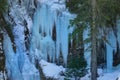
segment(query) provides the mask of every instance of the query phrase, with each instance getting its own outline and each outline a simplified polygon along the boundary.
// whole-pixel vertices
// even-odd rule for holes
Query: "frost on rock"
[[[43,60],[42,59],[39,63],[42,69],[43,73],[45,76],[45,77],[50,78],[56,79],[58,80],[63,76],[59,75],[64,72],[65,72],[65,68],[61,67],[63,66],[58,66],[52,63],[49,63]]]
[[[15,0],[14,2],[10,0],[9,2],[10,6],[11,4],[8,18],[8,20],[12,25],[14,37],[14,41],[16,48],[16,52],[14,52],[11,41],[10,40],[7,34],[4,34],[4,49],[6,61],[6,66],[8,78],[11,80],[40,80],[40,77],[39,72],[34,65],[35,64],[32,64],[29,60],[29,58],[26,53],[25,38],[26,37],[25,32],[27,28],[29,33],[31,32],[32,20],[28,13],[27,14],[27,10],[25,6],[26,6],[25,4],[21,5],[19,4],[18,0]],[[12,2],[14,3],[11,3]]]
[[[60,53],[61,51],[65,65],[67,63],[68,47],[68,32],[69,20],[71,16],[70,15],[65,8],[65,3],[64,5],[58,0],[52,0],[54,1],[48,0],[39,0],[39,5],[37,7],[36,14],[35,12],[34,18],[32,30],[31,43],[30,47],[30,51],[31,61],[34,62],[35,58],[34,56],[33,58],[35,52],[38,52],[35,54],[38,54],[40,58],[42,58],[46,60],[47,60],[48,56],[49,56],[50,61],[55,61],[55,59],[59,59]]]
[[[5,70],[4,72],[0,71],[0,80],[7,80],[7,76]]]

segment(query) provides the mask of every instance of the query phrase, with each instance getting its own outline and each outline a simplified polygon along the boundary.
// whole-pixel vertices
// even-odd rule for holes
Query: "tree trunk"
[[[97,30],[96,25],[96,0],[92,0],[92,20],[91,33],[91,41],[92,39],[91,43],[92,47],[91,58],[91,80],[97,80],[97,54],[96,51],[97,53],[96,42],[97,42],[96,37],[97,34],[95,33],[97,33],[96,28]]]

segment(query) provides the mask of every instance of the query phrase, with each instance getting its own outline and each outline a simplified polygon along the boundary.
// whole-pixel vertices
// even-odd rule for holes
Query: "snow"
[[[120,80],[120,75],[119,74],[117,78],[119,79],[117,80]]]
[[[59,12],[64,11],[66,10],[65,1],[66,0],[39,0],[37,1],[41,3],[39,4],[45,4],[49,6],[51,10],[61,11]]]
[[[2,71],[0,71],[0,80],[7,80],[7,76],[4,70],[4,72]]]
[[[108,73],[104,73],[102,77],[101,75],[98,79],[99,80],[116,80],[118,76],[120,73],[119,71],[114,71],[116,72]]]
[[[119,77],[120,71],[120,69],[116,70],[113,72],[108,73],[104,73],[102,69],[98,69],[98,73],[99,75],[98,80],[115,80]],[[90,74],[87,74],[87,75],[81,78],[81,80],[90,80]],[[118,78],[118,80],[119,80],[119,79]]]
[[[64,73],[65,72],[65,68],[64,68],[61,66],[59,66],[53,63],[49,63],[44,60],[41,60],[39,63],[42,69],[44,75],[48,78],[53,78],[59,80],[64,80],[65,75],[64,77],[60,75],[60,73]],[[102,69],[98,69],[98,76],[99,74],[98,80],[116,80],[118,77],[118,80],[120,80],[120,69],[116,69],[115,71],[109,73],[105,73]],[[90,80],[90,71],[88,71],[88,75],[87,73],[83,78],[82,76],[81,80]],[[73,78],[69,79],[72,80],[76,80]]]
[[[41,60],[39,63],[45,76],[48,78],[61,79],[59,78],[63,76],[59,75],[64,72],[65,72],[65,68],[61,67],[63,66],[58,66],[52,63],[49,63],[44,60]]]

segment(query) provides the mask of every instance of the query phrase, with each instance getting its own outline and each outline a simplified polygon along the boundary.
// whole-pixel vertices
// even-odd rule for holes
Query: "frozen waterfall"
[[[29,27],[27,28],[30,30],[32,22],[31,19],[27,13],[26,9],[22,4],[22,7],[20,6],[18,2],[15,2],[18,0],[16,0],[12,5],[11,0],[9,2],[10,6],[11,4],[9,11],[10,9],[9,13],[9,17],[7,16],[9,18],[5,18],[12,24],[13,29],[14,41],[16,47],[15,51],[13,48],[12,44],[13,44],[10,39],[8,35],[4,31],[4,33],[3,37],[4,35],[3,44],[4,50],[6,62],[5,65],[6,63],[6,67],[8,78],[10,80],[40,80],[40,74],[38,70],[37,69],[34,64],[33,64],[29,61],[29,57],[26,55],[25,40],[25,36],[24,32],[25,30],[25,26]],[[24,22],[25,22],[25,20],[27,25],[24,25],[23,21]]]
[[[46,1],[42,1],[38,2],[40,3],[37,7],[36,14],[35,12],[34,18],[32,30],[32,35],[31,39],[30,52],[31,61],[34,62],[35,58],[39,59],[42,58],[46,60],[51,59],[49,60],[53,62],[57,59],[58,60],[60,56],[60,53],[62,53],[63,59],[65,64],[67,63],[68,47],[68,32],[69,20],[71,16],[70,15],[65,8],[65,4],[60,3],[62,2],[57,1],[53,1],[48,0],[48,1],[44,2]]]
[[[113,68],[113,54],[117,51],[117,47],[116,44],[117,46],[117,41],[114,33],[112,29],[110,29],[110,31],[107,37],[108,39],[108,44],[106,41],[106,45],[107,53],[106,51],[107,55],[107,58],[106,56],[107,62],[107,72],[111,72]]]
[[[37,65],[36,64],[37,60],[39,62],[42,59],[52,62],[58,62],[58,63],[63,61],[64,65],[67,65],[68,50],[68,39],[70,31],[71,30],[67,28],[70,24],[69,20],[75,18],[72,16],[74,15],[69,13],[65,5],[65,0],[16,0],[13,2],[12,0],[8,0],[8,2],[10,6],[8,13],[8,14],[5,18],[12,26],[13,31],[14,41],[16,47],[15,52],[12,45],[13,44],[8,35],[5,31],[3,35],[4,36],[3,45],[5,56],[6,63],[5,64],[7,72],[8,78],[11,80],[40,80],[40,73],[36,66],[39,64],[37,62]],[[110,43],[103,42],[105,50],[105,55],[103,52],[106,61],[104,65],[106,66],[107,72],[108,72],[112,71],[113,67],[114,58],[113,53],[117,53],[117,41],[120,48],[120,23],[119,25],[120,20],[118,20],[116,36],[114,33],[113,29],[108,29],[109,34],[107,34],[107,38],[109,42]],[[84,44],[84,56],[87,62],[87,67],[89,68],[90,67],[91,55],[91,51],[86,52],[86,49],[92,44],[90,43],[88,44]],[[90,33],[90,32],[89,28],[85,30],[83,34],[83,38],[84,40],[90,37],[88,34]],[[26,42],[28,42],[28,45],[26,45]],[[72,45],[72,41],[71,39],[71,43]],[[117,34],[117,39],[116,37]]]
[[[5,54],[6,60],[6,67],[8,78],[8,79],[13,80],[23,80],[22,73],[21,75],[18,64],[17,60],[18,62],[16,55],[15,56],[14,52],[12,48],[12,44],[10,40],[10,39],[7,34],[4,34],[4,42],[3,42]]]

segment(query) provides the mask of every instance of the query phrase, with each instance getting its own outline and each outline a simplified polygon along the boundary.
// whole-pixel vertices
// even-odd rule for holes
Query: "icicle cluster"
[[[62,53],[63,59],[65,64],[67,63],[68,47],[68,32],[69,20],[71,16],[70,15],[67,11],[65,7],[64,1],[54,0],[53,1],[49,0],[40,0],[39,3],[41,3],[37,6],[37,10],[34,16],[34,20],[32,30],[31,45],[30,50],[30,54],[32,58],[33,63],[34,62],[34,58],[38,57],[47,60],[48,56],[50,60],[54,62],[56,60],[54,59],[59,59],[60,53]],[[34,55],[35,54],[37,55]],[[34,56],[36,57],[33,57]]]

